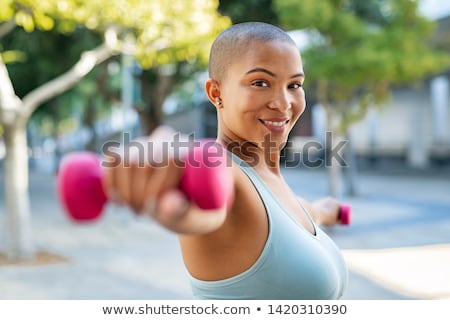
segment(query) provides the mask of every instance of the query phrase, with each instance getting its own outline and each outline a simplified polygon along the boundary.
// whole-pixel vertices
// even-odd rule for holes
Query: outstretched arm
[[[339,216],[340,204],[338,200],[334,198],[330,197],[325,197],[313,202],[310,202],[304,199],[299,197],[298,199],[302,205],[309,213],[316,224],[319,225],[332,226],[339,223]]]
[[[202,210],[193,202],[189,200],[185,193],[180,191],[180,183],[185,169],[180,160],[180,153],[187,155],[186,143],[180,144],[181,135],[167,127],[160,127],[147,138],[134,141],[132,146],[124,146],[124,149],[108,152],[112,157],[106,159],[110,164],[104,168],[104,188],[113,201],[129,206],[136,213],[150,216],[164,227],[179,234],[206,234],[219,228],[224,222],[226,215],[226,207],[208,210]],[[191,167],[201,165],[194,161]]]

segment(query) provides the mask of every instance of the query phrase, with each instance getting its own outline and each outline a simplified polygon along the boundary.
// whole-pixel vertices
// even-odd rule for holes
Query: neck
[[[254,143],[243,140],[231,139],[230,137],[220,134],[217,140],[221,143],[231,152],[256,169],[256,170],[267,171],[278,174],[280,173],[280,150],[282,149],[273,142]]]

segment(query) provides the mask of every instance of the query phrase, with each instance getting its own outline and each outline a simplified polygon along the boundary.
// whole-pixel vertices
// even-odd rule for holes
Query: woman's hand
[[[306,209],[316,224],[319,225],[332,226],[340,223],[339,218],[340,204],[338,200],[332,197],[325,197],[311,203],[302,198],[298,198],[303,207]]]
[[[318,200],[312,203],[313,208],[314,207],[316,223],[319,225],[332,226],[340,223],[339,218],[340,202],[336,199],[331,197],[327,197]]]
[[[185,148],[180,148],[173,143],[180,140],[180,134],[167,127],[159,127],[149,138],[136,140],[131,144],[113,152],[108,152],[109,156],[104,159],[108,165],[104,169],[103,185],[109,197],[116,203],[129,206],[136,214],[149,216],[166,228],[177,233],[186,234],[204,234],[215,230],[224,222],[226,215],[226,208],[211,210],[202,210],[189,200],[179,188],[183,170],[180,160],[183,154],[188,151],[186,143],[182,144]]]

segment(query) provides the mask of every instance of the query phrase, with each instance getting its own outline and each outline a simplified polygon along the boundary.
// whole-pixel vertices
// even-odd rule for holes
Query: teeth
[[[264,123],[271,126],[275,126],[280,127],[284,125],[286,123],[283,121],[281,122],[267,121],[265,119]]]

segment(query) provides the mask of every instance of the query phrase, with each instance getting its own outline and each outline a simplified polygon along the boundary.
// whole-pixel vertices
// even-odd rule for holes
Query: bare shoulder
[[[180,236],[180,242],[184,261],[188,270],[194,277],[204,280],[217,280],[226,278],[240,273],[247,269],[257,260],[263,249],[268,235],[268,221],[264,206],[257,192],[252,183],[237,164],[233,162],[232,167],[232,172],[234,180],[234,201],[228,210],[226,219],[220,228],[210,233],[197,236]]]

